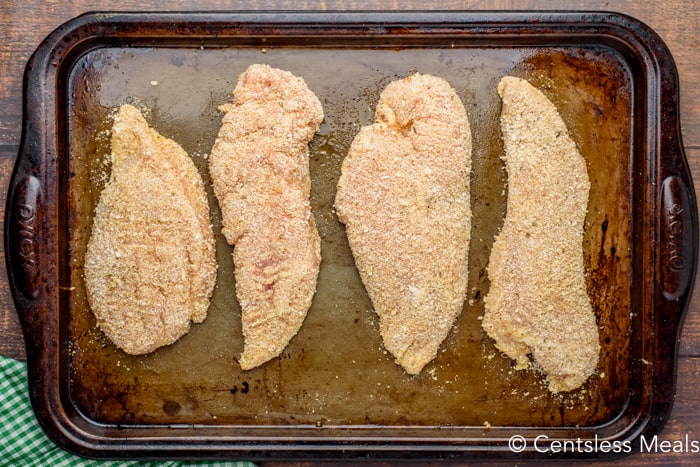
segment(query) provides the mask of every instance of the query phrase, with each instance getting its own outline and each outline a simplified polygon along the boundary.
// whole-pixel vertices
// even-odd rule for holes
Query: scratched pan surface
[[[601,24],[618,21],[625,35],[637,37],[643,25],[614,15],[597,17],[586,34],[570,32],[585,17],[561,16],[514,15],[502,24],[497,16],[463,16],[459,27],[443,24],[427,14],[393,28],[385,24],[406,19],[400,15],[377,15],[276,19],[263,15],[243,15],[235,28],[218,15],[173,16],[158,16],[127,15],[83,17],[61,34],[78,45],[64,52],[58,73],[56,179],[49,182],[58,193],[55,200],[58,289],[49,320],[55,323],[55,362],[46,351],[39,358],[53,364],[51,374],[38,378],[62,404],[57,413],[49,411],[48,431],[74,451],[107,458],[122,449],[137,457],[171,455],[210,457],[215,451],[261,458],[296,456],[323,457],[371,452],[378,457],[506,456],[504,443],[512,433],[544,433],[554,438],[600,437],[619,441],[659,429],[671,405],[675,357],[673,340],[680,324],[694,267],[694,251],[685,237],[678,238],[678,221],[694,236],[694,201],[676,129],[668,130],[676,152],[672,169],[665,166],[653,146],[665,136],[653,121],[661,112],[653,98],[663,77],[650,76],[631,40],[602,39],[594,33]],[[416,72],[442,76],[456,89],[468,112],[473,136],[472,205],[473,217],[468,296],[461,314],[433,361],[417,376],[408,376],[382,347],[377,318],[356,270],[343,227],[332,208],[341,163],[360,127],[371,123],[380,92],[389,82]],[[597,372],[578,390],[553,396],[538,370],[516,371],[480,327],[484,298],[490,288],[486,268],[494,237],[504,222],[507,187],[498,122],[500,103],[495,86],[505,74],[527,78],[555,103],[587,163],[591,188],[583,245],[587,287],[599,328],[601,351]],[[248,372],[236,363],[243,344],[230,248],[221,234],[221,214],[212,193],[206,160],[221,124],[217,106],[229,101],[238,76],[252,63],[267,63],[303,77],[324,105],[325,120],[310,144],[311,203],[323,246],[317,293],[303,326],[280,357]],[[109,127],[115,108],[127,102],[142,108],[151,126],[187,149],[206,183],[217,246],[218,278],[207,320],[174,344],[144,356],[130,356],[115,348],[96,326],[85,297],[82,263],[96,204],[109,174]],[[660,261],[681,267],[665,269],[647,263],[663,240],[671,247],[659,251]],[[665,328],[657,328],[662,307],[674,307]],[[660,194],[649,188],[651,179],[666,170]],[[661,303],[653,284],[663,278],[663,294],[673,298]],[[54,427],[65,425],[77,430],[77,442]],[[367,19],[383,25],[382,34],[365,25]],[[102,34],[87,41],[86,30]]]

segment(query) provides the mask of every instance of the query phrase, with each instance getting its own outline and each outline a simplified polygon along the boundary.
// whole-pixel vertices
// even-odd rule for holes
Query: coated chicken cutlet
[[[233,103],[220,107],[225,113],[221,128],[210,155],[210,171],[223,218],[223,232],[229,244],[234,245],[233,255],[237,297],[242,310],[244,349],[238,363],[245,370],[256,367],[279,355],[302,325],[315,293],[320,264],[320,241],[311,212],[308,144],[323,119],[323,110],[318,99],[302,79],[288,72],[265,65],[251,65],[240,77],[233,94]]]
[[[214,240],[203,182],[193,162],[179,145],[150,128],[140,112],[132,105],[122,105],[115,118],[111,139],[111,176],[99,198],[85,256],[84,275],[88,300],[99,326],[115,344],[129,354],[144,354],[174,342],[189,331],[191,321],[198,323],[205,319],[216,278],[216,268]]]
[[[491,285],[485,300],[484,330],[495,340],[496,346],[514,360],[520,369],[528,367],[530,355],[547,376],[550,391],[554,393],[572,390],[581,386],[595,370],[600,350],[596,321],[586,289],[582,243],[590,184],[585,161],[577,149],[554,105],[538,90],[526,81],[515,77],[504,77],[498,85],[498,92],[502,99],[501,125],[508,182],[507,212],[502,230],[495,239],[488,268]]]
[[[416,74],[389,84],[380,96],[373,125],[363,127],[355,138],[342,165],[335,203],[338,217],[345,225],[349,243],[362,279],[380,321],[380,330],[385,346],[407,373],[416,374],[435,357],[438,349],[461,311],[466,297],[471,219],[470,197],[471,133],[465,108],[456,93],[444,79],[422,74]]]

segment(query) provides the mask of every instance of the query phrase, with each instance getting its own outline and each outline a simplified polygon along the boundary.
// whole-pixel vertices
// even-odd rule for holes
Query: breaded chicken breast
[[[251,65],[240,77],[233,94],[233,103],[220,107],[225,113],[221,128],[210,155],[209,166],[214,188],[223,216],[223,232],[229,244],[234,245],[233,255],[236,283],[236,294],[242,310],[244,350],[238,362],[244,370],[256,367],[279,355],[299,329],[312,302],[321,260],[319,239],[310,205],[309,141],[318,129],[323,118],[323,110],[318,99],[302,79],[288,72],[265,65]]]
[[[84,274],[88,301],[100,327],[115,345],[130,354],[143,354],[172,343],[190,330],[190,321],[201,322],[205,319],[216,278],[216,266],[214,240],[203,182],[193,162],[179,145],[150,128],[140,112],[132,105],[123,105],[116,116],[112,130],[111,176],[99,199],[85,257]]]
[[[485,300],[483,327],[494,340],[498,348],[516,361],[518,369],[528,367],[530,355],[538,367],[547,375],[550,392],[570,391],[581,386],[596,368],[599,351],[598,330],[586,288],[582,243],[590,185],[585,161],[577,149],[555,107],[541,92],[524,80],[505,76],[498,85],[498,92],[502,99],[501,126],[505,152],[504,158],[508,177],[507,211],[503,228],[495,239],[488,267],[491,286]]]
[[[335,202],[338,217],[344,224],[357,267],[380,321],[380,331],[386,348],[409,374],[416,374],[436,356],[437,351],[462,309],[467,290],[468,258],[471,224],[470,189],[471,151],[472,145],[470,128],[465,108],[454,90],[444,79],[422,74],[416,74],[389,84],[382,93],[376,110],[375,123],[360,130],[343,162]]]

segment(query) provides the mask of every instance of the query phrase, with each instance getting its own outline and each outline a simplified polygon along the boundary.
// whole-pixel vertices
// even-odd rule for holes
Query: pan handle
[[[5,240],[5,254],[8,278],[15,306],[25,338],[25,348],[27,352],[27,360],[30,364],[29,369],[36,381],[41,379],[47,348],[42,342],[49,331],[47,306],[53,287],[53,281],[47,281],[45,275],[46,264],[42,260],[45,256],[44,238],[46,215],[44,203],[45,197],[42,174],[44,170],[41,163],[42,145],[35,142],[38,138],[29,137],[25,134],[15,165],[9,188],[6,207],[4,228]]]
[[[690,172],[684,152],[678,127],[669,125],[671,134],[661,143],[657,171],[659,186],[656,196],[657,209],[655,245],[653,252],[657,281],[652,285],[654,292],[653,309],[655,338],[650,341],[653,347],[649,356],[655,363],[649,384],[654,390],[653,406],[649,412],[655,414],[646,429],[649,434],[660,430],[669,414],[673,405],[681,329],[689,305],[697,268],[698,244],[698,217],[696,200]]]
[[[697,209],[694,193],[679,175],[668,175],[661,184],[659,204],[660,220],[659,254],[662,292],[663,296],[667,301],[677,301],[682,298],[688,297],[695,274],[698,238],[698,230]]]
[[[24,298],[31,300],[37,298],[39,293],[40,263],[40,254],[39,249],[41,244],[40,231],[40,216],[41,184],[36,176],[21,172],[22,165],[18,165],[14,174],[9,193],[5,227],[6,243],[6,253],[8,272],[17,291],[21,292]],[[18,162],[22,162],[21,154]]]

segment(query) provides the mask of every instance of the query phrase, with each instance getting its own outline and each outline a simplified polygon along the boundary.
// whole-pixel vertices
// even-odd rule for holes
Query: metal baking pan
[[[611,13],[518,12],[344,13],[247,12],[243,13],[96,13],[83,15],[58,28],[39,47],[26,67],[23,140],[9,190],[5,229],[8,275],[26,339],[31,399],[41,426],[60,445],[80,455],[99,458],[428,459],[612,458],[636,451],[641,436],[649,437],[661,430],[673,403],[678,335],[694,281],[698,239],[696,202],[679,131],[677,74],[670,52],[654,32],[633,18]],[[325,121],[311,143],[312,206],[322,240],[323,261],[316,296],[305,323],[281,357],[243,373],[235,360],[242,350],[240,315],[233,288],[231,250],[220,233],[220,211],[209,189],[220,273],[208,319],[176,343],[145,356],[129,356],[116,349],[98,330],[86,303],[81,262],[100,188],[101,159],[110,151],[102,135],[110,110],[126,101],[149,107],[149,123],[186,148],[210,186],[205,161],[221,123],[217,106],[229,100],[239,74],[251,63],[267,63],[302,76],[324,105]],[[463,312],[435,358],[420,375],[409,377],[382,348],[376,319],[353,262],[343,229],[332,208],[340,165],[357,130],[371,122],[380,91],[391,81],[417,71],[446,77],[468,108],[474,141],[472,181],[473,226],[468,297]],[[588,165],[592,186],[583,243],[588,291],[599,323],[601,351],[598,369],[581,390],[552,396],[538,371],[515,371],[482,330],[483,298],[490,288],[485,270],[493,239],[503,222],[507,189],[498,124],[500,105],[495,86],[506,73],[528,78],[557,105]],[[570,449],[548,449],[547,441],[569,441]]]

